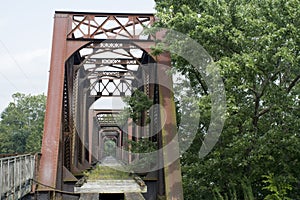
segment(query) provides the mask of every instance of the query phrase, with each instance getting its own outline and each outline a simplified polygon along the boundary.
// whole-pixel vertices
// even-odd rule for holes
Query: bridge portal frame
[[[69,134],[63,131],[64,112],[63,108],[64,102],[64,91],[71,95],[73,91],[69,90],[65,91],[66,79],[66,75],[65,66],[67,61],[75,52],[94,41],[129,40],[144,50],[150,55],[152,46],[156,45],[154,41],[148,38],[144,38],[138,29],[142,29],[154,23],[155,19],[153,14],[97,13],[73,12],[56,11],[54,18],[53,36],[48,90],[43,140],[42,145],[42,154],[40,162],[38,178],[39,182],[50,187],[39,186],[39,191],[54,191],[52,188],[62,189],[62,183],[64,167],[63,164],[63,146],[64,134]],[[160,101],[167,114],[166,118],[168,126],[162,127],[162,145],[168,144],[176,135],[176,128],[175,107],[172,92],[167,88],[159,85],[160,95]],[[183,195],[181,183],[181,173],[179,160],[177,160],[164,168],[163,182],[165,183],[165,194],[167,199],[183,199]],[[166,69],[171,66],[170,55],[166,52],[155,57],[158,67],[158,79],[165,83],[167,81],[171,87],[172,80],[167,75],[163,75]],[[163,33],[156,34],[156,39],[163,38]],[[175,152],[164,152],[164,157],[172,154]]]

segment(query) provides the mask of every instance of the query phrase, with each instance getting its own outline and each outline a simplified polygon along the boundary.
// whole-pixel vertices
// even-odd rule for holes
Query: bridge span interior
[[[130,141],[138,141],[145,138],[156,145],[155,149],[160,149],[176,135],[176,122],[171,114],[175,109],[172,93],[169,89],[158,84],[162,80],[171,86],[172,79],[165,73],[170,67],[170,55],[166,52],[156,56],[151,54],[151,47],[155,45],[155,40],[160,38],[163,33],[150,34],[146,32],[147,28],[151,27],[155,20],[153,14],[127,14],[103,13],[64,12],[60,11],[55,13],[48,93],[46,113],[41,157],[38,169],[38,181],[37,190],[41,199],[53,199],[57,198],[70,199],[83,199],[83,195],[73,195],[75,186],[82,178],[85,171],[92,169],[95,165],[108,156],[112,156],[119,162],[125,165],[130,164],[137,157],[131,156]],[[182,195],[181,178],[179,160],[160,169],[156,169],[140,177],[141,181],[145,183],[148,191],[143,191],[143,199],[158,199],[162,196],[166,199],[183,199]],[[154,107],[150,110],[139,113],[139,118],[135,120],[129,117],[124,117],[122,98],[131,97],[136,90],[142,92],[152,101],[153,105],[160,104],[167,114],[165,118],[169,126],[161,127],[161,111],[159,106]],[[121,199],[118,195],[100,193],[96,199]],[[168,155],[168,151],[158,156],[163,161]],[[147,118],[152,120],[147,126]],[[128,200],[132,195],[126,194]],[[65,193],[60,191],[69,191]]]

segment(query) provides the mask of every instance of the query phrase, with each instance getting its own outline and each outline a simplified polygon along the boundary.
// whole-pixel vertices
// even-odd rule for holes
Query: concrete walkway
[[[107,180],[91,180],[87,179],[85,183],[81,186],[75,187],[74,190],[75,193],[81,193],[81,195],[88,199],[94,200],[93,199],[95,198],[96,194],[102,193],[103,194],[111,194],[124,193],[129,194],[128,199],[133,199],[129,197],[132,196],[136,196],[137,199],[141,199],[142,198],[137,198],[139,196],[143,196],[139,193],[146,193],[147,191],[147,187],[144,183],[143,185],[139,184],[136,180],[132,178],[133,179]],[[124,163],[122,163],[111,156],[109,156],[100,161],[100,165],[107,166],[118,167],[122,167]]]

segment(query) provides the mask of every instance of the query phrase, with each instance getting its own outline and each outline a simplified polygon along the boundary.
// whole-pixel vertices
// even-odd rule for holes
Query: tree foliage
[[[199,143],[209,125],[210,118],[209,93],[202,78],[183,58],[173,57],[173,65],[182,72],[198,83],[197,88],[202,97],[198,103],[201,114],[200,125],[206,127],[200,130],[197,139],[182,159],[183,180],[185,195],[185,199],[249,199],[276,199],[275,196],[284,199],[300,199],[300,148],[300,118],[299,100],[300,88],[300,0],[242,0],[238,1],[230,0],[157,0],[157,15],[160,20],[157,25],[175,30],[186,34],[194,39],[206,49],[216,62],[224,81],[227,99],[227,116],[226,123],[218,143],[210,154],[201,160],[196,156],[202,143]]]
[[[28,95],[17,93],[13,95],[13,102],[9,103],[8,107],[1,113],[0,130],[0,153],[20,153],[39,152],[41,147],[41,141],[43,129],[46,96],[42,95]]]
[[[129,117],[131,117],[132,118],[134,122],[136,122],[142,117],[143,113],[149,109],[153,104],[153,101],[150,99],[148,97],[145,93],[137,89],[136,89],[131,96],[124,97],[123,100],[128,106],[124,109],[129,112]]]

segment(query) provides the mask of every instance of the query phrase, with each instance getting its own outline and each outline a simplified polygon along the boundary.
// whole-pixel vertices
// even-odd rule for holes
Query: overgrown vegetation
[[[149,138],[141,138],[137,141],[131,141],[133,140],[128,141],[129,146],[130,144],[130,148],[129,150],[134,153],[149,153],[154,151],[157,150],[157,143],[155,142],[150,141]]]
[[[145,115],[145,112],[150,109],[150,108],[153,104],[153,101],[150,99],[148,97],[145,93],[137,89],[136,89],[131,96],[125,97],[124,96],[123,100],[127,105],[122,114],[128,118],[128,117],[132,118],[135,123],[138,123],[138,119],[139,121],[143,115],[144,117],[144,114],[146,118],[144,124],[150,122],[150,118]]]
[[[120,171],[116,169],[106,166],[97,165],[93,170],[85,172],[84,173],[88,180],[119,180],[128,179],[132,179],[128,172]]]
[[[174,55],[172,63],[180,72],[188,76],[194,88],[201,97],[198,102],[199,109],[201,113],[200,117],[199,132],[190,149],[181,158],[185,199],[247,200],[280,199],[300,199],[300,117],[300,84],[300,0],[204,0],[156,0],[159,21],[157,25],[181,32],[191,37],[204,47],[213,58],[217,67],[218,66],[225,85],[227,104],[226,123],[218,143],[210,154],[202,159],[198,159],[198,152],[210,122],[210,92],[200,74],[186,60]]]

